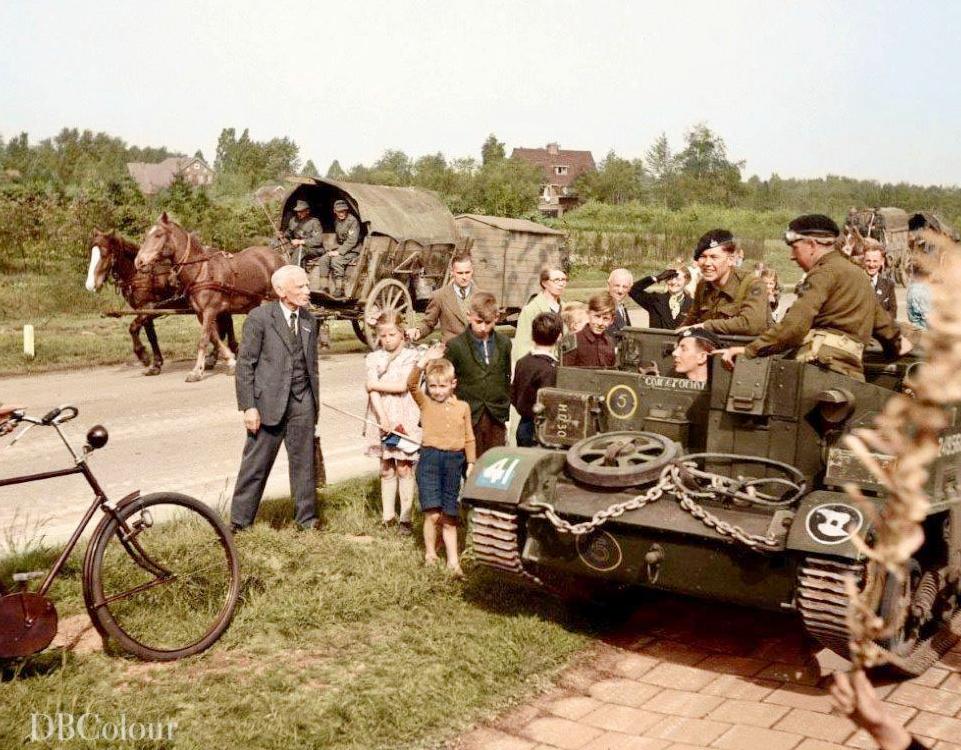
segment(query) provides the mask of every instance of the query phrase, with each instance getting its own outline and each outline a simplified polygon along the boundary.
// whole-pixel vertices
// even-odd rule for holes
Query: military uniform
[[[323,254],[323,232],[321,222],[316,217],[309,217],[302,221],[298,219],[295,214],[289,221],[284,236],[291,240],[300,239],[304,241],[301,260],[305,260]]]
[[[733,268],[726,283],[721,288],[703,279],[698,282],[692,305],[678,327],[702,324],[706,330],[723,335],[757,335],[764,331],[772,322],[765,283],[745,269]]]
[[[880,305],[867,275],[841,252],[831,249],[817,260],[799,286],[797,299],[789,309],[780,323],[768,329],[745,348],[744,357],[766,356],[795,349],[795,359],[815,363],[830,370],[863,380],[863,350],[873,336],[879,340],[888,355],[897,355],[901,332],[891,317]]]
[[[334,279],[341,279],[345,276],[347,267],[359,254],[360,232],[360,224],[357,218],[352,214],[348,213],[344,219],[335,221],[335,233],[337,245],[323,255],[318,263],[317,268],[321,277],[333,274]],[[333,257],[329,256],[331,251],[337,251],[339,256]]]

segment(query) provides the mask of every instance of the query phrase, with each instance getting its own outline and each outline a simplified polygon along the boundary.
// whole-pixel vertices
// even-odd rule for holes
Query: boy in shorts
[[[460,518],[458,500],[462,474],[470,474],[476,459],[476,446],[469,405],[454,395],[457,382],[452,363],[444,358],[444,344],[436,344],[421,356],[407,380],[408,389],[420,409],[423,434],[419,460],[416,471],[420,507],[424,515],[425,565],[437,564],[437,527],[441,526],[441,534],[447,557],[447,568],[456,578],[464,577],[458,561],[457,528]],[[418,387],[424,371],[427,388],[427,395]]]

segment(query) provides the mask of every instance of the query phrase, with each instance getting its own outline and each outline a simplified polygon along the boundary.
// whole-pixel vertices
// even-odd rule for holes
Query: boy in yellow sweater
[[[452,363],[444,358],[444,344],[436,344],[422,355],[408,377],[408,389],[421,411],[422,445],[416,471],[420,507],[424,515],[425,564],[432,565],[437,563],[437,528],[439,524],[447,558],[447,569],[457,577],[462,577],[457,548],[457,528],[460,517],[458,505],[461,477],[472,470],[476,457],[476,446],[469,403],[458,400],[454,393],[456,380]],[[425,372],[427,395],[419,388],[421,372]]]

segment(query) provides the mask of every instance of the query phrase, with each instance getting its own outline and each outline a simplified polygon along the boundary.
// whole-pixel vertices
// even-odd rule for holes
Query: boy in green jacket
[[[494,330],[498,314],[496,298],[490,293],[476,292],[471,298],[467,329],[447,343],[446,357],[454,366],[457,382],[456,396],[470,405],[478,458],[489,448],[506,445],[506,424],[509,415],[510,395],[511,340]]]

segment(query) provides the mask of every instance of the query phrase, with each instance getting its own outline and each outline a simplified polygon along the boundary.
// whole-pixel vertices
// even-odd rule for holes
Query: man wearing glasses
[[[559,314],[561,309],[561,296],[567,285],[568,280],[566,272],[560,267],[547,266],[542,269],[540,275],[541,292],[532,298],[521,311],[518,319],[516,331],[512,347],[512,369],[517,360],[529,353],[533,345],[532,330],[533,320],[541,313],[551,312]]]
[[[909,353],[912,347],[909,340],[901,337],[900,331],[891,317],[880,305],[866,274],[835,247],[840,230],[831,218],[818,214],[802,215],[791,222],[784,241],[791,249],[791,257],[807,275],[798,288],[798,297],[781,322],[770,328],[745,347],[732,347],[719,352],[727,366],[732,367],[736,356],[759,357],[794,350],[794,359],[810,363],[863,381],[863,350],[873,336],[879,340],[887,356],[894,358]]]

